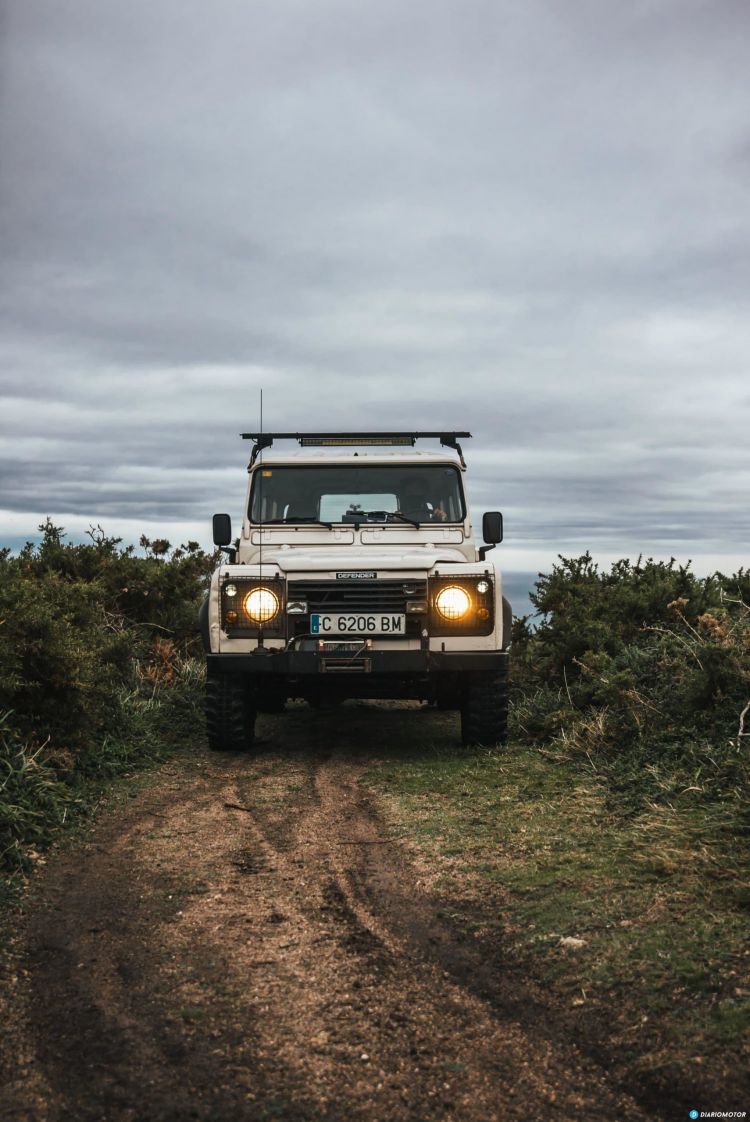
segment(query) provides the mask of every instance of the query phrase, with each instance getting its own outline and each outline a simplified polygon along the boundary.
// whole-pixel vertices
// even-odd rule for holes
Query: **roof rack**
[[[471,432],[426,432],[325,432],[267,433],[241,433],[242,438],[254,441],[250,464],[252,466],[260,452],[271,447],[275,440],[296,440],[303,447],[387,446],[413,446],[418,439],[438,438],[442,446],[448,447],[457,451],[462,467],[466,467],[458,438],[471,438]]]

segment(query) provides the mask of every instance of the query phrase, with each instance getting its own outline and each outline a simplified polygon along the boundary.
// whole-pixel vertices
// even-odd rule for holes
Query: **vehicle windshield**
[[[409,520],[415,523],[454,523],[463,521],[465,510],[459,470],[449,464],[415,465],[328,465],[263,466],[255,471],[250,501],[250,520],[255,523],[387,523],[404,527]]]

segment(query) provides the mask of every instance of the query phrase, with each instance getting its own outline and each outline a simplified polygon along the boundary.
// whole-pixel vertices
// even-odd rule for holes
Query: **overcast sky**
[[[506,513],[505,563],[515,569],[548,568],[555,556],[591,550],[601,560],[642,553],[693,560],[699,572],[748,564],[750,283],[750,5],[744,0],[262,0],[0,0],[0,472],[0,544],[18,545],[47,514],[77,536],[93,522],[134,542],[142,533],[209,544],[212,512],[241,513],[248,448],[236,434],[258,424],[258,389],[263,385],[265,428],[466,428],[472,505]]]

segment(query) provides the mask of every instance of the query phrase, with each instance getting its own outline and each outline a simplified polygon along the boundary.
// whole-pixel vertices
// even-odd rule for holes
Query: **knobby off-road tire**
[[[507,670],[488,676],[483,676],[470,683],[466,689],[461,710],[461,724],[462,744],[467,745],[482,745],[488,747],[507,743],[508,707],[508,693]]]
[[[236,675],[210,675],[206,680],[205,708],[207,737],[210,750],[237,752],[251,749],[254,742],[256,711],[250,700],[244,678]]]
[[[276,714],[282,713],[285,709],[286,701],[286,696],[277,690],[261,691],[259,690],[256,696],[257,713]]]

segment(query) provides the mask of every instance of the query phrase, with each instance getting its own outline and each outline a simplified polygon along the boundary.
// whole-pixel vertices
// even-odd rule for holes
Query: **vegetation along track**
[[[17,951],[15,981],[4,999],[3,1118],[50,1122],[280,1119],[361,1120],[629,1120],[659,1117],[653,1106],[640,1105],[554,1023],[554,1015],[528,996],[501,958],[447,926],[401,841],[389,836],[360,776],[388,751],[388,739],[403,721],[410,737],[429,736],[430,713],[406,707],[360,704],[331,714],[300,707],[260,722],[258,750],[244,757],[193,751],[154,772],[102,816],[83,842],[57,853],[34,882]]]

